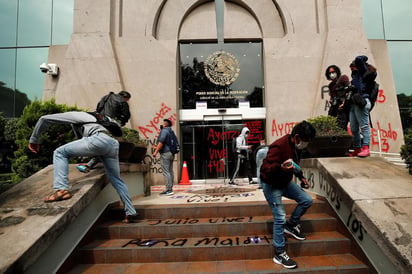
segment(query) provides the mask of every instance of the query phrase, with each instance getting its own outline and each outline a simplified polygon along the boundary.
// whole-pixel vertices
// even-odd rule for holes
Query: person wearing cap
[[[103,97],[101,99],[98,103],[96,109],[97,112],[118,120],[123,127],[127,123],[131,116],[128,103],[131,97],[130,93],[126,91],[121,91],[117,94],[111,92]]]
[[[160,154],[160,162],[162,170],[163,175],[165,180],[165,187],[166,185],[165,191],[161,192],[160,195],[165,195],[169,196],[174,194],[173,189],[173,185],[174,175],[173,168],[174,154],[170,150],[169,146],[167,144],[168,139],[172,133],[172,128],[171,130],[172,122],[168,119],[164,119],[158,139],[158,144],[155,146],[155,150],[152,157],[156,157],[159,152]]]
[[[128,102],[131,97],[130,93],[126,91],[121,91],[117,94],[112,92],[102,97],[98,103],[95,111],[116,120],[123,126],[128,122],[131,117]],[[82,163],[77,165],[77,169],[81,172],[86,173],[95,167],[100,161],[98,158],[95,157],[90,159],[88,163]]]

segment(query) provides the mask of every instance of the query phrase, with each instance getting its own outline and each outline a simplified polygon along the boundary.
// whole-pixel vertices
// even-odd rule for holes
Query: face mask
[[[331,72],[329,76],[330,78],[331,79],[333,80],[336,79],[337,75],[337,73],[333,72],[332,73]]]
[[[301,141],[300,142],[300,143],[295,145],[298,150],[302,150],[306,148],[308,146],[309,142]]]

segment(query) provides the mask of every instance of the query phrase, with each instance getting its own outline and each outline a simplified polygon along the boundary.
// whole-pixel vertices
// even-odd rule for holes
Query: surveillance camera
[[[49,67],[46,63],[42,63],[40,66],[40,69],[42,73],[47,73],[49,71]]]
[[[40,68],[41,72],[46,73],[53,76],[57,76],[59,72],[59,67],[55,64],[50,64],[42,63],[40,66]]]

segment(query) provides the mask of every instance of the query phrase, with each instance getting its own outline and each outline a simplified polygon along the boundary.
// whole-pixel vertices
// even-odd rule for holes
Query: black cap
[[[120,91],[118,94],[126,98],[130,98],[129,99],[131,98],[131,94],[129,92],[125,91]]]

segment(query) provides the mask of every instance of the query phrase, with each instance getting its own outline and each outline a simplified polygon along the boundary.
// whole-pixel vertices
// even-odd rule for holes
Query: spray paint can
[[[291,166],[293,165],[294,167],[293,172],[296,174],[301,172],[301,170],[300,166],[295,163],[292,159],[289,159],[287,164],[285,165],[287,166]]]

